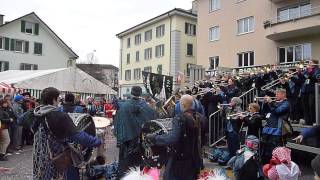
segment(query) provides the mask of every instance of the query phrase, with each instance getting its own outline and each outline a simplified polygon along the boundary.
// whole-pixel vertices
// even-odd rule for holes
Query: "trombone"
[[[245,111],[244,112],[240,112],[228,115],[227,116],[227,120],[238,118],[240,116],[245,116],[246,117],[251,115],[251,112]]]
[[[227,106],[231,106],[231,104],[218,104],[217,108],[218,107],[220,109],[223,107]]]
[[[261,101],[267,98],[269,98],[273,101],[276,101],[276,97],[256,97],[255,96],[254,101],[258,102],[256,101]]]
[[[284,77],[281,77],[261,87],[261,90],[266,91],[264,90],[268,90],[277,85],[280,84],[282,79],[284,79]],[[295,72],[286,74],[286,78],[289,78],[298,73],[298,71]]]

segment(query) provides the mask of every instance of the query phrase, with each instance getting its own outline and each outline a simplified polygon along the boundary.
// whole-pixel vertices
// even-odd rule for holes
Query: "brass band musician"
[[[260,106],[256,103],[250,103],[248,107],[249,115],[241,114],[239,116],[242,121],[243,119],[244,125],[248,127],[247,136],[252,135],[259,137],[260,135],[260,131],[262,127],[262,121],[264,118],[263,116],[259,114],[260,108]]]

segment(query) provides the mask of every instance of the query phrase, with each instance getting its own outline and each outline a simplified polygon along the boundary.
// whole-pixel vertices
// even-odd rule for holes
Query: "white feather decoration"
[[[153,180],[152,177],[146,174],[143,174],[140,170],[140,168],[131,168],[124,178],[121,179],[124,180]]]

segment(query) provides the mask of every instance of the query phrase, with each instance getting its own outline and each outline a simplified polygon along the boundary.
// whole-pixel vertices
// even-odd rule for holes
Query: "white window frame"
[[[141,43],[141,33],[136,35],[135,36],[135,45],[140,45]]]
[[[254,16],[251,16],[247,17],[240,19],[237,20],[237,35],[241,35],[251,33],[255,31],[255,20]],[[247,27],[248,29],[248,31],[245,31],[245,22],[248,21]],[[243,28],[240,32],[239,25],[240,24],[242,24],[242,28]],[[252,24],[252,29],[250,29],[251,25],[250,27],[251,22]],[[250,20],[252,19],[252,22]]]
[[[159,38],[164,36],[165,34],[165,24],[163,24],[157,27],[156,28],[156,37]]]
[[[126,81],[130,81],[131,79],[131,70],[125,70],[125,79]]]
[[[33,35],[35,31],[35,23],[30,22],[26,21],[25,24],[25,29],[24,29],[26,34],[30,34]],[[32,28],[32,32],[31,33],[27,32],[27,24],[31,25],[32,26],[31,30]]]
[[[220,59],[219,56],[213,56],[209,57],[209,69],[212,70],[217,70],[217,68],[218,68],[220,63]],[[211,60],[214,60],[214,66],[212,69],[211,66]],[[219,60],[217,65],[216,61]]]
[[[144,58],[145,60],[149,60],[152,59],[152,48],[148,48],[144,50]]]
[[[148,67],[144,67],[144,71],[147,72],[153,73],[152,72],[152,66],[146,66]]]
[[[255,52],[253,51],[245,51],[247,52],[243,52],[237,53],[237,59],[238,67],[252,67],[255,65]],[[246,66],[244,64],[244,58],[245,54],[248,54],[248,65]],[[250,59],[251,61],[250,57],[250,53],[253,53],[253,59],[254,57],[253,62],[252,66],[250,63],[251,62]],[[242,55],[242,66],[239,65],[239,55]]]
[[[162,64],[161,64],[157,66],[157,74],[162,74],[163,70],[163,68]],[[159,67],[161,67],[161,72],[159,72]]]
[[[0,37],[1,41],[0,51],[1,50],[5,50],[5,46],[4,48],[5,44],[5,38],[4,37]]]
[[[309,16],[312,14],[312,7],[310,2],[304,2],[306,3],[297,4],[290,6],[278,9],[277,12],[278,17],[277,18],[278,22],[283,22],[288,21],[299,18]],[[291,14],[291,10],[296,9],[294,8],[298,8],[298,13],[297,15],[293,15]],[[302,7],[307,5],[310,6],[308,10],[307,8],[308,11],[304,12],[303,10],[302,12]],[[283,11],[287,11],[286,15],[284,16],[280,16],[280,12],[285,12]],[[280,19],[283,18],[285,19]]]
[[[192,43],[187,43],[187,47],[186,56],[189,57],[193,57],[194,55],[194,47]],[[189,45],[192,45],[192,53],[190,56],[188,53],[188,49]]]
[[[209,28],[209,40],[210,42],[217,41],[220,39],[220,28],[219,26],[216,26]],[[215,36],[217,37],[214,37]]]
[[[164,45],[165,44],[162,44],[155,47],[156,54],[155,52],[156,58],[158,58],[163,57],[165,52]]]
[[[36,55],[40,56],[43,55],[43,44],[39,42],[34,42],[34,47],[33,54]],[[35,53],[35,45],[37,44],[41,44],[41,54],[39,54]]]
[[[31,70],[35,70],[35,66],[39,67],[38,66],[37,64],[36,64],[22,63],[21,64],[23,65],[23,69],[19,69],[22,70],[29,70],[29,69],[24,68],[27,66],[30,66],[31,67],[30,71]]]
[[[197,28],[198,27],[194,24],[186,22],[185,24],[187,25],[187,33],[186,34],[190,36],[196,36],[196,31],[194,31],[194,26],[196,30]]]
[[[2,72],[10,69],[10,67],[9,67],[10,63],[7,61],[0,61],[0,72]],[[8,67],[8,69],[5,69],[5,64],[8,64],[9,69]]]
[[[127,53],[126,59],[126,63],[129,64],[130,64],[131,59],[130,54],[131,53]]]
[[[141,78],[141,68],[138,68],[134,69],[134,80],[140,80]]]
[[[221,9],[221,0],[209,0],[209,12],[213,12]]]
[[[145,31],[145,42],[147,42],[152,40],[152,28],[151,30]],[[150,34],[150,39],[147,38],[147,34]]]
[[[305,43],[295,44],[283,46],[279,46],[278,49],[278,53],[277,51],[278,57],[278,61],[280,64],[284,64],[293,63],[299,62],[300,61],[296,61],[296,53],[295,49],[297,46],[301,46],[302,47],[301,51],[302,50],[301,54],[302,58],[302,60],[311,60],[312,58],[311,56],[310,59],[305,59],[305,52],[306,54],[304,47],[304,46],[308,44],[309,46],[310,44],[311,55],[312,57],[312,44],[311,42],[307,42]],[[289,47],[293,47],[293,60],[292,62],[288,62],[288,56],[287,58],[288,52],[287,50]],[[285,62],[280,62],[280,49],[283,48],[285,49]]]
[[[24,53],[24,48],[25,44],[23,40],[21,40],[15,39],[14,42],[15,43],[14,46],[14,51],[20,53]],[[17,43],[18,41],[21,42],[21,51],[19,50],[17,50]]]
[[[127,48],[130,48],[131,46],[131,38],[127,38]]]
[[[139,62],[140,60],[140,51],[136,51],[136,62]]]

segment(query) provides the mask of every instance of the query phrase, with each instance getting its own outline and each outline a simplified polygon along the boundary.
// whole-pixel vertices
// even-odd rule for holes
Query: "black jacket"
[[[251,116],[245,117],[244,120],[244,126],[247,126],[248,128],[248,129],[247,135],[250,136],[248,135],[253,135],[257,137],[259,137],[259,133],[262,127],[262,121],[264,118],[263,116],[258,113],[256,113]]]
[[[0,108],[0,119],[2,126],[1,124],[1,129],[8,129],[8,128],[13,120],[10,116],[9,113],[8,113],[2,108]]]

